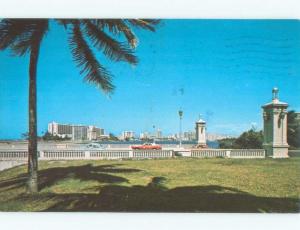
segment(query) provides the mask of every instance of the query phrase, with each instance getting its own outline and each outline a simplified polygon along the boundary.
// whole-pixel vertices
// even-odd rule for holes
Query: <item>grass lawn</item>
[[[26,176],[26,166],[21,166],[0,172],[0,211],[96,211],[165,212],[299,212],[300,182],[300,158],[296,158],[284,159],[188,159],[134,160],[110,161],[40,161],[39,166],[39,181],[40,193],[34,196],[26,194],[25,190]]]

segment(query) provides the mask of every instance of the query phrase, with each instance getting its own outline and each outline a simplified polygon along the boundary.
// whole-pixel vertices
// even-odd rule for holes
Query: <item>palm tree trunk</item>
[[[37,99],[36,94],[36,84],[37,66],[39,51],[39,44],[32,47],[30,55],[29,78],[29,131],[28,154],[28,173],[29,175],[27,187],[29,193],[38,193],[38,163],[37,140],[37,110],[36,103]]]

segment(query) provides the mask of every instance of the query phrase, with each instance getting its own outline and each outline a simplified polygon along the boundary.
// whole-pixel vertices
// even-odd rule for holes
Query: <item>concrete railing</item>
[[[66,160],[70,159],[75,160],[81,160],[86,158],[86,154],[85,151],[77,150],[46,150],[44,151],[39,151],[40,154],[39,159],[42,160]]]
[[[129,150],[131,149],[123,150],[110,149],[108,150],[44,150],[38,152],[40,160],[73,160],[96,159],[122,159],[131,158],[135,159],[148,158],[170,158],[177,155],[178,156],[187,157],[206,158],[224,157],[231,158],[265,158],[265,150],[261,149],[193,149],[189,151],[185,150],[186,151],[162,150]],[[27,160],[28,154],[26,150],[0,150],[0,161],[13,160]],[[181,153],[176,155],[175,152]]]
[[[300,150],[289,150],[288,153],[289,156],[292,157],[300,157]]]
[[[28,158],[28,154],[27,150],[0,150],[0,161],[9,160],[26,160]]]
[[[96,159],[116,159],[137,158],[164,158],[173,156],[173,150],[133,150],[127,149],[129,150],[44,150],[38,152],[39,160],[73,160]],[[23,150],[7,150],[3,151],[0,151],[0,161],[19,160],[27,160],[28,155],[27,151]]]
[[[104,150],[98,151],[92,150],[85,153],[87,153],[87,157],[89,156],[90,159],[123,159],[130,158],[131,152],[131,150]]]
[[[264,158],[266,157],[264,149],[232,149],[231,151],[230,149],[229,157],[232,158]]]
[[[0,150],[0,171],[11,168],[17,166],[22,165],[27,163],[28,155],[27,151],[19,150],[13,150],[15,151],[9,150]]]
[[[191,157],[203,158],[207,158],[224,157],[228,157],[229,151],[225,149],[194,149],[192,150],[191,151]]]
[[[263,149],[193,149],[195,150],[191,150],[191,157],[206,158],[222,157],[233,158],[265,158],[265,150]]]
[[[135,158],[169,158],[173,157],[173,151],[171,150],[136,150],[131,153],[133,154],[132,157]]]

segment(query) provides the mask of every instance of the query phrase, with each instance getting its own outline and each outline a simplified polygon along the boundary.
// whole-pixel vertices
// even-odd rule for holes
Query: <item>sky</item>
[[[178,132],[179,126],[178,110],[182,109],[184,113],[182,123],[183,131],[194,131],[196,120],[201,116],[207,123],[207,132],[234,135],[238,135],[252,127],[262,130],[262,105],[271,101],[271,92],[273,87],[278,87],[280,100],[289,103],[289,109],[300,111],[300,20],[162,20],[155,32],[133,29],[139,40],[135,53],[139,59],[138,66],[133,66],[120,62],[111,62],[100,53],[96,56],[114,76],[115,92],[109,97],[94,86],[84,82],[72,58],[67,41],[68,35],[62,26],[51,23],[50,30],[42,43],[38,68],[37,86],[38,130],[39,134],[46,132],[48,122],[94,125],[104,128],[106,133],[118,135],[125,130],[131,130],[137,133],[154,131],[153,127],[161,129],[164,135]],[[15,57],[8,51],[1,51],[0,56],[0,139],[15,139],[28,130],[28,72],[29,56]]]

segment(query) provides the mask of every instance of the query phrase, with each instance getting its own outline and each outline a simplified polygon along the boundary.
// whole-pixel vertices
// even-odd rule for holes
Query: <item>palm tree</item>
[[[73,58],[80,70],[80,74],[84,76],[84,80],[95,85],[108,94],[112,93],[114,89],[112,82],[112,75],[96,58],[93,50],[88,43],[88,39],[94,47],[104,53],[110,59],[114,61],[124,61],[134,65],[138,62],[137,58],[134,54],[134,49],[137,44],[137,39],[132,30],[132,27],[155,31],[155,27],[159,21],[151,19],[55,19],[56,22],[63,26],[68,33],[69,37],[69,44]],[[38,166],[37,143],[37,112],[36,82],[37,68],[40,46],[49,29],[51,19],[2,19],[0,22],[0,50],[10,49],[16,56],[30,55],[29,72],[29,131],[28,154],[28,182],[27,186],[29,194],[38,192]],[[118,41],[121,35],[125,38],[127,42],[122,42]]]

